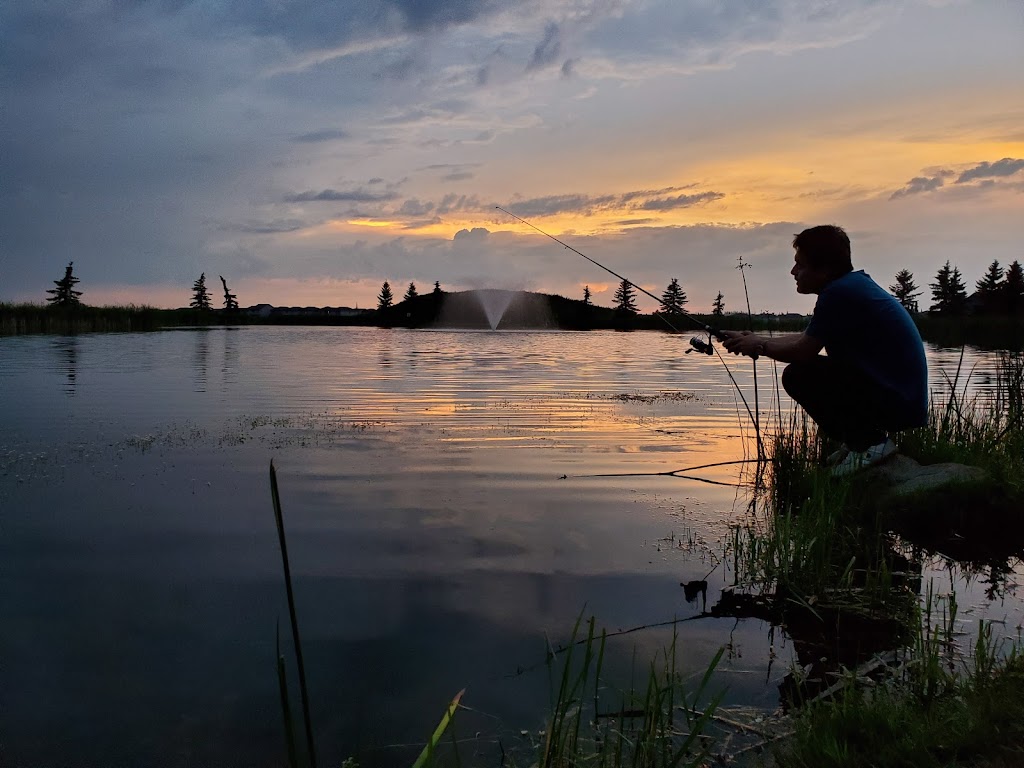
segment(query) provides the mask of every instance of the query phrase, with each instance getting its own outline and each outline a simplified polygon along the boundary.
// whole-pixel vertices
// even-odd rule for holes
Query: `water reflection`
[[[64,393],[70,397],[75,397],[79,363],[79,338],[74,335],[56,337],[53,341],[53,347],[57,357],[57,367],[65,376],[65,381],[63,389]]]
[[[228,327],[223,329],[223,359],[221,368],[222,382],[221,391],[227,392],[236,384],[238,375],[239,359],[238,328]]]
[[[317,711],[332,713],[333,758],[347,745],[423,739],[458,686],[471,685],[467,704],[501,717],[510,728],[533,727],[547,703],[546,679],[529,690],[502,681],[518,664],[544,658],[544,636],[563,639],[584,607],[610,629],[693,613],[715,614],[687,624],[680,638],[697,673],[729,637],[737,650],[723,666],[732,702],[774,708],[778,697],[764,620],[781,622],[774,648],[792,642],[794,659],[820,680],[867,649],[898,645],[889,625],[843,625],[833,637],[791,603],[771,615],[718,598],[725,574],[708,572],[732,520],[743,515],[733,465],[699,471],[726,486],[650,474],[741,459],[749,452],[749,427],[722,365],[710,358],[685,354],[685,339],[659,334],[404,331],[355,328],[250,328],[0,341],[0,505],[12,519],[0,543],[0,614],[9,619],[0,650],[12,673],[4,692],[24,704],[11,718],[10,763],[115,762],[148,763],[185,742],[196,745],[195,762],[259,764],[281,746],[273,658],[273,628],[281,606],[280,560],[268,501],[267,462],[277,462],[304,628],[308,626]],[[974,576],[979,616],[1021,611],[1012,588],[1018,563],[987,559]],[[968,349],[963,368],[979,391],[990,386],[995,357]],[[954,378],[960,351],[928,349],[934,389]],[[628,672],[634,642],[653,652],[667,636],[626,635],[620,653]],[[920,589],[920,565],[889,566],[908,572],[907,601]],[[685,528],[692,550],[653,544]],[[751,368],[729,360],[742,389],[752,393]],[[771,413],[770,378],[761,365],[762,410]],[[55,720],[72,736],[44,751]],[[54,391],[55,367],[73,404]],[[218,723],[216,735],[188,723]],[[118,691],[111,681],[126,679],[136,687]],[[947,577],[960,591],[964,574]],[[994,610],[984,600],[1007,600]]]
[[[199,393],[206,393],[208,377],[209,353],[209,341],[210,331],[206,329],[196,329],[193,333],[194,342],[192,366],[193,374],[193,391]]]

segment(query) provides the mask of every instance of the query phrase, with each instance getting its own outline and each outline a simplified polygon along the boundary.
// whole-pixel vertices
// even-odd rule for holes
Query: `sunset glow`
[[[54,10],[50,27],[74,39],[114,40],[108,56],[63,61],[76,47],[56,37],[35,63],[5,69],[5,92],[17,106],[0,148],[7,258],[0,300],[36,301],[72,259],[86,300],[176,306],[200,272],[227,276],[244,304],[319,304],[372,306],[381,283],[443,283],[446,290],[511,286],[568,295],[604,276],[531,228],[496,210],[499,205],[574,247],[626,270],[638,284],[658,286],[677,276],[694,304],[706,308],[719,290],[733,303],[739,289],[733,267],[739,256],[759,270],[753,303],[774,311],[809,308],[786,275],[792,232],[823,221],[846,225],[854,237],[855,262],[886,282],[899,268],[909,268],[923,285],[947,258],[972,283],[991,259],[1017,259],[1024,217],[1024,21],[1011,4],[976,1],[830,4],[812,12],[801,3],[773,0],[739,13],[729,5],[676,2],[569,5],[535,0],[510,9],[475,4],[456,20],[445,2],[423,2],[414,16],[324,5],[317,14],[345,19],[335,26],[266,18],[262,6],[221,12],[148,6],[140,11]],[[16,9],[2,12],[8,51],[39,20]],[[145,63],[125,40],[148,39]],[[55,76],[40,82],[35,66]]]

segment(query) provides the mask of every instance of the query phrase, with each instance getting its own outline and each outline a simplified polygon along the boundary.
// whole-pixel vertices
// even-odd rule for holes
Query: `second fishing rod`
[[[709,335],[707,342],[695,336],[689,342],[692,349],[686,351],[697,351],[704,354],[718,356],[744,405],[753,424],[757,425],[759,421],[755,416],[728,365],[712,344],[712,337],[724,342],[728,338],[722,331],[709,325],[678,307],[674,307],[675,312],[696,324]],[[628,284],[660,303],[661,299],[627,278],[595,260],[556,237],[546,232],[525,219],[499,206],[494,206],[498,210],[524,224]],[[682,333],[662,312],[655,312],[671,330],[677,333]],[[758,356],[750,355],[756,362]],[[760,446],[760,433],[757,437]]]

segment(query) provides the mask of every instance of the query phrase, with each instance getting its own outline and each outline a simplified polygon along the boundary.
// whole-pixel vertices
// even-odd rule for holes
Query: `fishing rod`
[[[675,306],[678,313],[701,327],[708,335],[708,342],[694,336],[689,341],[691,348],[685,352],[695,351],[709,355],[717,355],[723,365],[753,424],[758,425],[758,421],[746,400],[742,390],[725,360],[713,345],[711,339],[716,338],[720,341],[724,341],[728,338],[725,334]],[[521,217],[499,206],[495,206],[496,209],[524,224],[628,284],[633,286],[649,297],[660,303],[661,299],[618,273],[584,254],[580,251]],[[682,333],[661,312],[655,312],[669,327],[673,332]],[[758,429],[757,439],[760,453],[761,437]],[[758,356],[751,354],[751,358],[756,360]]]
[[[498,210],[528,226],[621,280],[635,288],[661,304],[662,300],[639,285],[633,282],[606,266],[600,263],[568,244],[548,233],[521,217],[499,206],[494,206]],[[716,351],[711,342],[712,337],[724,342],[728,338],[722,331],[707,324],[696,317],[685,312],[679,307],[674,307],[675,312],[690,320],[702,328],[709,336],[708,342],[695,336],[690,339],[691,349],[686,352],[696,351],[708,355],[714,355]],[[682,333],[662,312],[655,312],[669,327],[673,332]]]

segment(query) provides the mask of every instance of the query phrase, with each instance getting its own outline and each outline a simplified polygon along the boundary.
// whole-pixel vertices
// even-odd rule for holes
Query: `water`
[[[709,606],[731,581],[728,525],[746,513],[738,465],[717,466],[674,478],[650,474],[746,458],[752,448],[748,420],[720,362],[685,353],[686,340],[659,333],[515,333],[264,327],[77,336],[0,338],[0,691],[0,745],[9,764],[279,765],[285,761],[275,669],[275,625],[282,621],[282,644],[290,659],[286,606],[267,473],[273,459],[281,487],[316,732],[323,765],[357,754],[365,764],[409,765],[456,691],[467,688],[458,728],[482,760],[526,742],[542,725],[549,699],[543,649],[566,641],[578,615],[591,616],[611,631],[698,615],[702,605],[686,601],[679,583],[709,576]],[[790,640],[756,620],[702,619],[678,625],[682,673],[697,676],[722,644],[729,648],[714,682],[728,687],[725,702],[772,709],[794,653]],[[1013,569],[988,598],[984,578],[965,576],[935,557],[924,573],[940,590],[956,587],[965,631],[982,616],[1005,620],[1008,633],[1022,621]],[[671,641],[671,628],[619,635],[610,642],[608,669],[626,674],[635,649],[642,659]],[[961,370],[980,393],[992,385],[993,356],[968,350]],[[934,388],[955,376],[960,351],[929,349]],[[759,400],[764,419],[789,403],[776,403],[768,365],[761,363]],[[731,358],[729,362],[753,408],[751,365]]]

